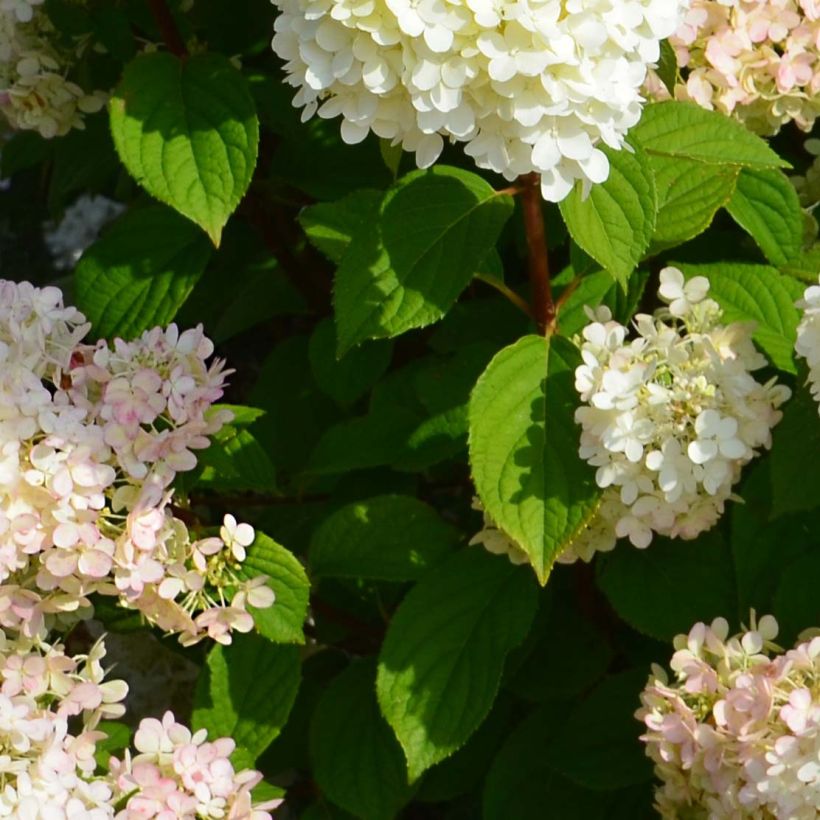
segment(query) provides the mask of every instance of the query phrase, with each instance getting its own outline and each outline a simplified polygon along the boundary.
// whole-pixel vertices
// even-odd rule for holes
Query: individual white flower
[[[772,380],[762,385],[750,373],[766,364],[751,342],[751,328],[745,324],[722,325],[719,305],[708,298],[709,282],[701,276],[687,282],[676,268],[662,270],[659,294],[671,306],[634,319],[638,337],[627,342],[625,328],[603,312],[584,329],[580,343],[583,364],[576,369],[576,388],[584,404],[576,412],[576,420],[582,427],[579,455],[596,469],[595,481],[604,490],[602,503],[594,519],[559,560],[590,559],[596,549],[611,549],[616,538],[627,538],[637,548],[647,548],[655,534],[691,539],[716,524],[744,465],[771,442],[771,429],[783,415],[777,408],[789,397],[789,390]]]
[[[236,518],[229,513],[224,516],[223,524],[220,530],[220,537],[233,556],[236,561],[241,562],[245,560],[246,556],[246,548],[250,546],[254,541],[255,537],[255,532],[252,526],[246,523],[237,523]]]
[[[702,276],[696,276],[687,281],[679,270],[669,267],[660,272],[660,284],[658,292],[661,297],[669,303],[669,310],[672,315],[678,317],[684,316],[690,309],[692,305],[699,303],[706,297],[710,287],[707,279]]]
[[[608,178],[609,163],[601,147],[623,148],[626,133],[639,119],[643,100],[640,91],[648,66],[659,59],[659,42],[676,29],[686,3],[679,0],[521,0],[271,0],[279,7],[272,47],[285,62],[288,83],[298,89],[293,104],[303,109],[303,118],[341,116],[343,141],[356,144],[370,132],[415,153],[418,167],[427,167],[437,160],[446,139],[462,144],[479,167],[494,170],[510,180],[530,172],[539,172],[543,197],[560,202],[580,179],[584,191]]]

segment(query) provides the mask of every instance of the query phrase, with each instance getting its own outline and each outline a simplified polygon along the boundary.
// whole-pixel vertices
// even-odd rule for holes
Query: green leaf
[[[188,296],[201,275],[211,255],[211,248],[206,238],[189,222],[163,206],[154,205],[127,212],[94,244],[84,253],[75,270],[75,293],[78,306],[93,324],[96,334],[101,337],[118,336],[129,339],[152,327],[169,323]]]
[[[710,225],[716,212],[729,201],[732,196],[739,173],[737,167],[725,165],[718,166],[705,164],[694,160],[657,155],[649,155],[649,162],[654,172],[658,192],[659,208],[656,227],[652,242],[653,251],[678,246],[700,234]]]
[[[706,110],[691,102],[665,101],[648,105],[644,109],[640,121],[630,132],[630,139],[634,138],[650,154],[695,160],[708,164],[729,165],[757,168],[775,168],[789,167],[788,163],[779,157],[764,140],[753,134],[738,122],[720,113]]]
[[[667,39],[663,39],[660,44],[660,56],[656,72],[670,94],[674,95],[674,90],[677,80],[679,74],[678,70],[677,57],[674,49]]]
[[[192,720],[192,729],[207,728],[210,740],[229,736],[255,760],[280,732],[285,724],[296,697],[301,678],[299,652],[296,647],[276,646],[258,635],[234,635],[232,644],[227,646],[217,645],[209,652],[206,663],[197,685]]]
[[[809,249],[803,252],[782,267],[782,272],[811,284],[816,285],[820,271],[820,243],[817,243]]]
[[[0,156],[0,178],[7,179],[20,172],[46,162],[53,153],[55,141],[43,139],[36,131],[18,131],[4,140]]]
[[[607,678],[573,709],[567,720],[550,739],[548,758],[554,769],[577,784],[588,788],[609,791],[647,782],[652,778],[652,766],[639,739],[643,726],[633,715],[639,703],[639,694],[646,682],[648,671],[644,669],[632,669]]]
[[[122,758],[122,752],[130,746],[131,730],[126,724],[112,721],[103,721],[97,726],[97,730],[105,733],[106,737],[97,741],[94,754],[97,766],[105,772],[109,772],[109,761],[112,755]]]
[[[423,470],[444,459],[451,458],[466,451],[469,426],[469,398],[475,383],[497,350],[497,345],[488,342],[463,345],[454,355],[447,357],[433,357],[420,368],[413,381],[416,394],[427,413],[407,438],[404,453],[392,463],[397,470]]]
[[[391,404],[362,416],[346,420],[327,429],[311,454],[309,471],[317,475],[343,473],[391,464],[404,455],[408,440],[420,423],[419,415],[415,410]]]
[[[614,654],[607,637],[596,627],[578,605],[578,584],[564,573],[558,573],[542,593],[542,603],[528,640],[511,655],[505,687],[524,699],[539,702],[546,700],[576,696],[590,688],[608,669]],[[565,663],[568,657],[574,658],[571,664]],[[514,668],[513,674],[509,675],[509,666]]]
[[[772,522],[768,520],[768,511],[765,507],[771,495],[768,466],[763,462],[740,487],[740,494],[745,503],[734,505],[731,515],[730,536],[738,596],[738,611],[744,620],[751,608],[762,614],[772,612],[772,600],[783,570],[807,553],[816,549],[817,543],[815,513],[783,515]],[[811,483],[811,476],[806,476],[807,483]]]
[[[559,704],[552,702],[532,713],[516,727],[501,747],[490,769],[484,785],[482,819],[489,820],[544,820],[562,813],[562,820],[596,820],[599,816],[594,810],[598,796],[585,791],[554,772],[547,756],[548,743],[565,715]],[[555,813],[550,815],[552,807]]]
[[[589,791],[560,775],[552,765],[552,741],[568,718],[565,703],[553,701],[536,710],[515,728],[497,754],[485,780],[482,811],[482,820],[616,820],[649,820],[655,816],[651,809],[651,796],[645,786],[633,787],[612,792]]]
[[[578,456],[579,432],[573,417],[578,398],[573,385],[573,371],[580,358],[576,348],[566,339],[559,337],[544,338],[530,335],[498,353],[476,384],[470,403],[470,461],[476,489],[485,508],[501,528],[527,552],[540,582],[545,583],[556,557],[569,546],[595,512],[599,495],[591,470]]]
[[[573,240],[623,285],[648,247],[655,229],[658,204],[654,179],[646,157],[638,146],[633,153],[625,148],[619,151],[604,149],[610,163],[610,175],[604,183],[594,185],[585,199],[578,186],[560,204],[560,209]]]
[[[751,235],[769,262],[777,266],[781,266],[799,257],[803,243],[804,217],[798,196],[791,182],[781,171],[774,169],[743,169],[740,173],[735,191],[727,206],[728,211],[737,224]]]
[[[503,558],[491,556],[476,547],[460,552],[428,573],[408,594],[392,618],[379,658],[377,693],[381,709],[403,747],[411,781],[462,746],[486,717],[497,693],[506,653],[523,640],[535,613],[536,589],[525,571]]]
[[[211,445],[198,456],[199,462],[203,469],[197,480],[197,484],[216,489],[263,492],[273,492],[276,488],[276,472],[273,464],[265,449],[250,430],[244,428],[236,422],[224,426],[213,436]]]
[[[66,135],[53,142],[53,158],[48,187],[48,207],[53,212],[64,209],[77,194],[93,192],[108,193],[111,189],[113,177],[122,171],[113,143],[107,117],[104,112],[85,117],[83,130],[73,129]]]
[[[451,756],[425,772],[415,797],[417,801],[425,803],[440,803],[474,791],[482,781],[500,745],[508,734],[515,710],[514,700],[500,693],[488,716],[464,746]]]
[[[340,263],[355,234],[363,228],[372,225],[372,221],[376,216],[383,194],[380,190],[360,189],[334,202],[321,202],[303,209],[299,216],[299,221],[310,242],[333,262]]]
[[[330,683],[317,705],[310,727],[310,749],[315,779],[324,792],[332,801],[362,820],[391,820],[410,798],[413,790],[408,783],[402,750],[379,710],[375,695],[376,668],[372,659],[355,662]]]
[[[820,459],[806,456],[820,452],[820,420],[817,403],[807,388],[802,386],[785,406],[783,418],[773,432],[772,454],[770,459],[771,477],[771,517],[776,518],[786,514],[817,509],[820,505]]]
[[[229,425],[240,430],[249,427],[254,423],[265,416],[265,410],[253,406],[225,404],[220,403],[212,407],[212,411],[217,412],[221,410],[227,410],[232,414],[232,418]]]
[[[768,266],[743,263],[720,263],[701,265],[679,265],[687,278],[699,275],[707,277],[710,282],[710,296],[718,302],[723,310],[725,322],[744,321],[753,321],[756,327],[753,337],[777,368],[790,373],[796,373],[793,350],[799,315],[794,303],[802,296],[803,288],[799,283],[789,277],[779,274],[776,269]]]
[[[140,55],[128,65],[110,103],[111,128],[117,152],[131,175],[153,196],[172,207],[202,227],[217,247],[226,222],[248,189],[256,162],[259,137],[259,128],[253,99],[242,75],[225,56],[214,53],[197,54],[181,60],[165,52]]]
[[[309,349],[309,356],[312,373],[320,389],[340,405],[344,406],[352,404],[372,387],[383,374],[389,365],[392,354],[392,342],[380,340],[370,342],[350,351],[340,359],[336,358],[335,330],[332,320],[326,319],[318,324],[310,338]]]
[[[458,532],[440,518],[433,508],[409,496],[385,495],[344,506],[333,513],[315,530],[310,549],[310,566],[315,574],[339,577],[358,577],[397,581],[416,580],[445,557],[459,540]]]
[[[446,166],[438,166],[425,171],[416,171],[402,178],[385,195],[375,219],[369,221],[356,233],[336,272],[335,303],[339,353],[343,353],[365,339],[393,337],[413,328],[426,326],[442,317],[456,300],[495,243],[512,210],[512,198],[497,193],[477,175]]]
[[[648,550],[638,550],[625,543],[597,562],[597,579],[599,585],[621,618],[642,633],[666,641],[678,634],[686,633],[696,621],[710,622],[716,616],[731,617],[737,608],[731,555],[719,533],[714,531],[702,535],[694,541],[673,540],[656,537]]]
[[[306,617],[309,595],[309,581],[302,565],[293,554],[264,534],[257,531],[255,540],[249,548],[245,561],[241,564],[238,574],[246,580],[262,575],[269,576],[268,584],[275,591],[276,599],[271,607],[264,609],[248,608],[252,614],[258,631],[269,640],[279,643],[304,643],[303,626]]]
[[[337,419],[338,413],[333,402],[319,390],[312,376],[308,355],[309,339],[304,335],[295,335],[287,338],[275,346],[264,361],[256,383],[249,396],[249,402],[267,411],[258,426],[258,436],[265,445],[280,475],[296,473],[304,468],[312,450],[327,426]],[[287,395],[287,402],[281,399]]]
[[[625,324],[629,322],[637,309],[648,278],[648,271],[638,270],[630,277],[626,291],[621,286],[614,282],[608,273],[600,271],[582,276],[578,284],[560,308],[558,319],[558,330],[562,336],[570,337],[579,332],[591,321],[583,308],[604,305],[610,308],[615,319]]]

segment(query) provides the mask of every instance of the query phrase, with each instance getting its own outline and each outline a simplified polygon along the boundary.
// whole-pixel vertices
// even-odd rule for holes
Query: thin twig
[[[474,277],[492,287],[506,297],[509,301],[520,309],[531,318],[533,317],[532,311],[526,300],[510,288],[501,280],[484,274],[479,273]]]
[[[515,183],[515,185],[509,186],[505,188],[496,190],[496,195],[503,195],[516,196],[523,193],[526,187]]]
[[[165,44],[170,52],[180,58],[188,57],[188,50],[165,0],[148,0],[148,5],[154,19]]]
[[[528,268],[532,289],[532,297],[533,313],[539,333],[546,336],[551,332],[555,318],[555,306],[553,301],[551,288],[547,246],[542,209],[542,201],[540,193],[540,179],[538,174],[532,173],[519,178],[520,183],[524,186],[522,206],[528,249]]]
[[[562,307],[577,288],[580,285],[581,279],[576,277],[565,287],[556,301],[555,306],[558,319],[560,322],[560,311]]]

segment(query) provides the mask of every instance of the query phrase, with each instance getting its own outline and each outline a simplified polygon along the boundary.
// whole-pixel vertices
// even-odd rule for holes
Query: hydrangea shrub
[[[819,204],[820,6],[802,0],[0,0],[0,817],[52,820],[279,820],[731,818],[810,820],[820,815],[820,250]]]

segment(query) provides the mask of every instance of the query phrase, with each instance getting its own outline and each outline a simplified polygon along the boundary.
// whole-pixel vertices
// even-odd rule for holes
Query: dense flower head
[[[66,78],[66,74],[76,59],[76,53],[57,45],[58,33],[47,16],[43,0],[0,0],[0,110],[13,128],[38,131],[45,138],[63,135],[73,128],[83,126],[83,115],[99,111],[105,103],[106,95],[101,92],[86,93],[80,86]]]
[[[220,738],[208,743],[205,729],[193,733],[168,711],[161,720],[142,719],[134,736],[135,755],[126,749],[123,759],[112,757],[106,773],[97,772],[98,745],[108,737],[99,725],[101,720],[117,720],[126,712],[122,703],[128,688],[121,680],[107,680],[101,663],[106,654],[104,642],[99,640],[86,655],[67,656],[62,645],[31,641],[21,636],[11,639],[0,633],[0,817],[58,820],[138,820],[153,818],[160,820],[271,820],[270,810],[282,803],[278,800],[254,803],[250,791],[263,779],[260,773],[252,770],[236,771],[229,759],[236,746],[231,738]]]
[[[121,703],[128,690],[123,681],[105,681],[101,662],[105,655],[104,645],[99,641],[87,655],[68,657],[61,645],[33,644],[26,640],[8,638],[0,633],[0,765],[3,786],[0,792],[0,817],[29,818],[85,818],[92,820],[113,818],[113,784],[94,777],[96,744],[107,736],[97,728],[100,719],[118,719],[125,711]]]
[[[102,228],[125,210],[122,204],[103,196],[81,195],[66,209],[59,223],[47,223],[45,227],[44,239],[57,269],[72,269],[84,252],[97,238]]]
[[[247,548],[254,541],[254,529],[226,514],[220,534],[197,538],[177,514],[179,503],[172,485],[177,474],[196,467],[196,451],[205,447],[231,414],[212,407],[222,395],[227,370],[219,359],[208,364],[214,348],[200,327],[180,332],[175,325],[149,330],[135,340],[82,344],[88,325],[76,309],[64,306],[59,290],[0,281],[0,618],[1,628],[41,637],[57,621],[73,620],[89,611],[91,593],[117,596],[123,605],[139,610],[148,620],[191,644],[205,636],[229,644],[231,631],[249,632],[254,624],[246,606],[267,607],[274,601],[264,576],[249,577],[240,572]]]
[[[117,820],[141,820],[145,818],[192,820],[271,820],[270,810],[276,808],[283,801],[276,799],[254,804],[251,794],[252,789],[261,782],[262,774],[251,770],[235,771],[230,759],[236,745],[231,738],[219,738],[209,742],[205,729],[192,733],[185,725],[178,723],[172,712],[166,712],[161,720],[150,718],[142,720],[134,736],[135,755],[127,752],[122,760],[112,758],[110,765],[115,795],[125,801],[122,810],[116,814]]]
[[[684,80],[674,91],[678,99],[690,99],[704,107],[737,117],[753,130],[763,134],[774,134],[785,122],[794,121],[803,131],[809,131],[820,112],[820,4],[815,0],[692,0],[683,22],[670,41],[674,47]]]
[[[342,138],[355,144],[371,132],[415,153],[418,167],[429,167],[441,153],[445,138],[462,144],[479,167],[494,170],[509,179],[534,171],[540,173],[543,197],[559,202],[580,179],[586,188],[608,178],[608,161],[600,146],[622,149],[626,132],[640,117],[642,99],[639,93],[649,65],[659,59],[659,41],[674,32],[685,4],[679,0],[498,0],[272,0],[280,9],[272,48],[286,61],[287,81],[299,90],[293,104],[304,109],[303,116],[342,117]]]
[[[779,629],[774,618],[766,616],[756,623],[753,616],[750,630],[729,638],[728,623],[720,617],[708,625],[698,622],[688,634],[676,637],[671,676],[655,665],[641,697],[642,706],[635,715],[647,729],[642,738],[661,784],[655,792],[656,806],[662,817],[755,818],[787,818],[791,820],[814,820],[820,812],[820,637],[808,638],[786,653],[773,642]]]
[[[808,378],[811,392],[815,399],[820,402],[820,284],[807,287],[802,298],[796,305],[802,310],[802,318],[798,325],[795,347],[797,354],[805,359],[809,369]]]
[[[791,393],[773,379],[762,385],[751,373],[767,364],[751,341],[752,326],[743,323],[723,324],[720,306],[708,297],[709,281],[700,275],[685,281],[682,273],[673,267],[661,270],[659,296],[668,304],[651,315],[639,314],[634,318],[635,338],[627,340],[628,328],[613,320],[607,308],[598,308],[579,341],[583,362],[575,372],[575,385],[583,404],[576,412],[576,420],[582,427],[579,455],[596,469],[595,481],[604,491],[598,513],[574,544],[558,561],[589,560],[594,552],[613,548],[617,538],[626,537],[637,547],[646,548],[655,534],[691,539],[713,526],[721,514],[744,465],[771,444],[771,430],[783,414],[777,409]]]

